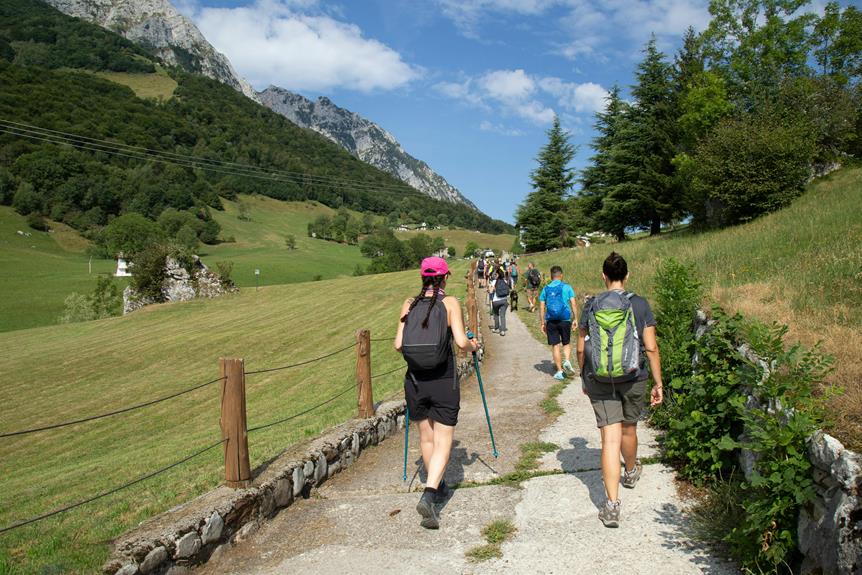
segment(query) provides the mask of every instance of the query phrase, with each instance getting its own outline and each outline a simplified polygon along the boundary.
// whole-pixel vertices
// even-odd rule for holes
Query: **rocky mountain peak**
[[[297,125],[314,130],[341,146],[358,158],[394,176],[417,190],[437,199],[463,204],[475,208],[473,204],[441,176],[432,170],[430,166],[407,153],[394,136],[373,122],[349,110],[339,107],[324,95],[314,101],[293,92],[272,85],[258,94],[259,101],[274,111],[284,116]]]

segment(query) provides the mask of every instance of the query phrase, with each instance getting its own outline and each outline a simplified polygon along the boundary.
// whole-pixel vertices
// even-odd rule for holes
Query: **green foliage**
[[[216,272],[225,288],[231,288],[235,286],[235,284],[232,278],[233,269],[234,265],[232,261],[218,261],[216,264]]]
[[[296,236],[293,234],[287,234],[285,237],[285,246],[290,250],[295,250],[297,246],[296,245]]]
[[[456,257],[457,253],[456,248],[453,246],[448,246],[447,249],[447,253],[450,258],[452,258]]]
[[[698,147],[694,158],[692,180],[692,210],[698,223],[705,226],[721,226],[741,223],[786,206],[801,193],[810,172],[809,166],[815,155],[815,143],[811,128],[803,119],[782,118],[774,114],[763,113],[722,120]]]
[[[35,230],[45,232],[49,230],[49,227],[43,216],[35,212],[30,212],[32,213],[28,214],[26,220],[29,227]]]
[[[653,411],[651,422],[654,426],[665,429],[670,425],[670,414],[675,415],[674,402],[673,380],[688,378],[692,371],[692,357],[695,345],[693,326],[695,315],[704,294],[702,285],[697,277],[693,266],[681,264],[672,257],[664,261],[656,273],[655,290],[657,333],[661,359],[663,379],[672,383],[665,391],[665,403]]]
[[[855,6],[846,6],[842,12],[838,3],[833,1],[826,5],[823,16],[816,24],[813,35],[815,47],[814,54],[823,74],[827,75],[842,85],[862,77],[862,12]]]
[[[533,190],[517,209],[516,218],[518,227],[524,229],[523,238],[528,251],[538,251],[568,245],[568,229],[564,217],[564,201],[574,182],[573,170],[569,167],[576,150],[569,142],[569,136],[561,127],[559,118],[555,116],[553,126],[547,131],[548,143],[541,148],[537,160],[539,165],[531,174],[531,178]]]
[[[141,297],[149,298],[156,302],[164,301],[164,296],[162,290],[165,278],[166,260],[169,256],[174,259],[191,274],[193,262],[191,252],[185,247],[181,245],[164,243],[155,243],[144,247],[132,254],[131,260],[134,265],[131,286]]]
[[[479,245],[473,241],[468,241],[466,245],[463,253],[464,257],[474,257],[480,249]]]
[[[164,233],[158,224],[138,213],[130,212],[114,219],[102,230],[98,240],[100,244],[104,246],[109,258],[121,253],[128,255],[140,253],[164,238]]]
[[[89,296],[73,293],[66,297],[64,313],[59,319],[59,323],[68,323],[93,320],[120,315],[122,311],[122,295],[112,276],[98,276],[93,292]]]
[[[679,117],[680,139],[689,149],[708,133],[715,124],[732,111],[732,105],[729,101],[724,79],[714,72],[705,71],[692,78],[680,98],[678,106]]]
[[[41,2],[18,0],[5,0],[0,6],[0,57],[10,62],[52,68],[82,68],[123,72],[154,72],[153,57],[143,49],[119,36],[81,19],[67,17],[56,10]]]

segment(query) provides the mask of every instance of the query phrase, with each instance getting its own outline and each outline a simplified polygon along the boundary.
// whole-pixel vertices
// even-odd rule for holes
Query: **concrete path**
[[[515,314],[510,314],[508,334],[504,337],[485,331],[486,356],[482,372],[500,457],[493,458],[475,377],[462,383],[462,408],[452,458],[446,474],[447,484],[482,483],[513,470],[523,443],[539,439],[557,444],[562,448],[543,457],[540,468],[561,473],[527,480],[521,487],[485,486],[454,490],[441,512],[441,530],[428,532],[419,526],[415,506],[423,478],[415,428],[411,430],[408,483],[401,481],[403,438],[393,438],[362,454],[358,462],[314,491],[309,499],[299,501],[254,532],[247,534],[230,547],[222,547],[198,572],[206,574],[277,574],[290,572],[394,574],[411,573],[656,573],[737,573],[731,566],[712,559],[685,538],[685,524],[671,472],[658,464],[648,466],[636,490],[623,492],[623,522],[620,530],[605,529],[595,516],[603,495],[598,456],[600,446],[594,417],[576,379],[558,398],[567,413],[551,422],[538,406],[553,383],[548,349],[533,338]],[[518,529],[514,538],[503,546],[503,558],[484,563],[470,563],[464,552],[485,542],[480,530],[492,520],[512,519]],[[641,428],[642,454],[655,453],[652,434]]]

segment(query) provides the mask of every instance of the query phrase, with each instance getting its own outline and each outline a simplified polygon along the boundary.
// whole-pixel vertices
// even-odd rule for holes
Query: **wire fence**
[[[69,511],[119,492],[173,469],[229,441],[224,438],[168,465],[90,497],[36,516],[21,520],[0,528],[0,535]],[[56,429],[97,420],[137,410],[170,400],[225,380],[228,376],[223,376],[162,397],[104,413],[73,420],[27,429],[1,433],[0,438],[17,436]],[[247,433],[256,432],[297,419],[333,402],[357,388],[356,382],[352,382],[329,398],[301,411],[280,419],[248,428]],[[356,342],[320,356],[306,360],[282,366],[249,371],[244,371],[242,375],[251,375],[275,372],[303,366],[322,361],[356,347]],[[372,381],[403,369],[403,364],[393,369],[371,376]],[[381,340],[390,338],[377,338]]]

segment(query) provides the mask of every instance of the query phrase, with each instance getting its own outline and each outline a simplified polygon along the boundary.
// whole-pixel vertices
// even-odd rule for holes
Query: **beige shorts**
[[[593,407],[597,422],[597,427],[601,428],[607,425],[623,422],[634,424],[639,420],[645,409],[646,398],[647,380],[616,384],[608,384],[595,381],[591,376],[585,375],[584,379],[586,391]]]

